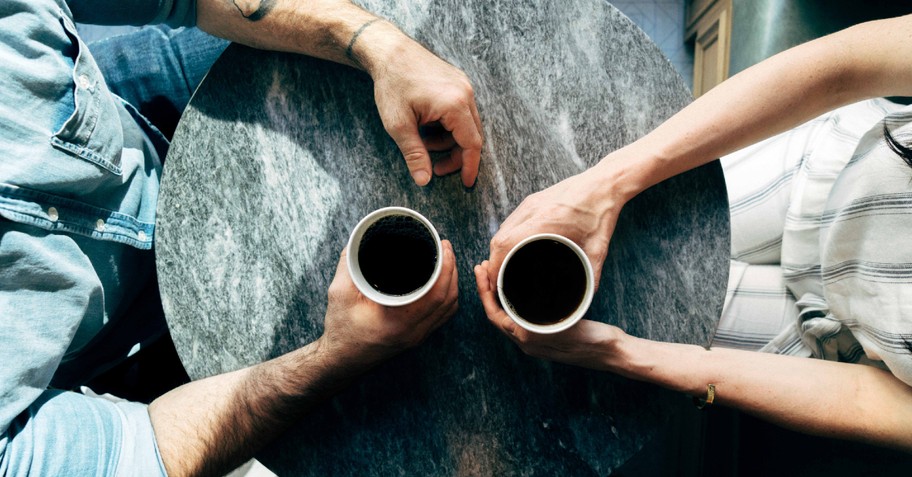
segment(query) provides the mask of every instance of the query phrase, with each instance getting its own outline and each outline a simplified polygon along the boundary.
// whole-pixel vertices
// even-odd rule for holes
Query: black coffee
[[[389,295],[405,295],[418,289],[429,281],[434,271],[437,259],[437,250],[433,234],[423,223],[409,216],[393,215],[382,218],[368,227],[361,240],[358,255],[358,259],[362,275],[373,288],[382,293]]]
[[[578,308],[584,297],[587,283],[585,266],[574,251],[562,243],[547,238],[528,243],[514,253],[504,269],[503,284],[503,292],[514,312],[519,316],[532,323],[544,325],[557,323],[567,318]]]

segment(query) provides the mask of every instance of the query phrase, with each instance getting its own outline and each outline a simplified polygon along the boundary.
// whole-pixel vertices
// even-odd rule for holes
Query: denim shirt
[[[10,78],[0,83],[0,199],[0,216],[51,231],[69,232],[103,240],[111,240],[142,249],[151,249],[154,233],[154,216],[161,166],[158,158],[163,150],[164,138],[150,127],[123,102],[109,92],[94,59],[78,35],[67,5],[42,5],[28,2],[20,8],[34,11],[28,15],[6,16],[0,31],[0,61]],[[16,7],[14,2],[5,2],[5,8]]]
[[[196,2],[163,0],[153,1],[125,1],[75,0],[68,2],[5,0],[0,8],[3,25],[0,29],[0,62],[8,76],[0,85],[0,216],[48,230],[70,232],[102,240],[110,240],[142,249],[151,249],[154,233],[154,217],[161,166],[159,159],[168,145],[164,137],[128,104],[109,92],[92,55],[78,36],[74,22],[74,12],[81,21],[100,23],[120,22],[134,24],[166,22],[174,26],[193,24]]]
[[[135,293],[71,301],[80,307],[71,307],[65,302],[68,270],[53,278],[31,272],[90,262],[90,256],[65,256],[53,238],[74,237],[67,242],[84,244],[82,250],[118,243],[137,253],[121,253],[125,261],[110,268],[115,271],[141,268],[150,273],[151,251],[154,235],[154,222],[166,139],[131,106],[108,90],[97,64],[76,30],[73,19],[96,23],[129,23],[166,22],[173,26],[193,24],[196,4],[191,0],[1,0],[0,7],[0,226],[14,233],[0,235],[0,345],[4,363],[0,363],[0,475],[160,475],[164,474],[145,405],[86,397],[77,393],[46,390],[53,375],[106,325],[113,309],[134,299]],[[46,256],[16,257],[15,243],[44,236],[49,237]],[[141,282],[138,278],[108,273],[104,278],[124,288]],[[10,297],[17,287],[36,296],[29,301]],[[63,293],[35,293],[50,291],[54,285]]]

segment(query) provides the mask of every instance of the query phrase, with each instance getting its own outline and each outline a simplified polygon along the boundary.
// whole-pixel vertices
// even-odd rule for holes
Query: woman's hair
[[[892,135],[887,126],[886,121],[883,122],[883,131],[887,144],[890,148],[893,151],[898,155],[912,168],[912,148],[902,144]]]

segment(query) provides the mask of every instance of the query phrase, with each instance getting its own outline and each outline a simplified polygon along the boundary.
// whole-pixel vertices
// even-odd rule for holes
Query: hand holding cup
[[[377,290],[366,280],[357,260],[350,259],[364,243],[359,239],[371,224],[380,219],[394,214],[380,213],[371,218],[370,223],[364,222],[365,227],[356,227],[352,237],[357,246],[343,249],[334,279],[329,289],[327,312],[321,344],[330,348],[326,355],[348,366],[371,366],[404,350],[418,345],[431,333],[449,320],[458,311],[458,279],[452,244],[446,240],[437,240],[432,243],[431,265],[429,275],[415,291],[399,295],[385,294]],[[389,300],[388,305],[372,299],[383,295]],[[422,271],[428,267],[416,267]],[[357,279],[351,270],[359,274]]]
[[[505,312],[518,325],[532,332],[545,334],[556,333],[570,328],[584,316],[594,296],[594,276],[592,266],[584,251],[568,238],[554,234],[536,234],[523,240],[507,253],[497,279],[497,291]]]

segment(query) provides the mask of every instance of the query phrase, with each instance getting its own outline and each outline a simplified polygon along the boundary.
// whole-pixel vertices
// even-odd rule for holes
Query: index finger
[[[428,184],[431,179],[432,169],[432,162],[424,143],[419,133],[418,126],[415,118],[407,114],[402,114],[395,120],[384,120],[384,126],[391,138],[395,141],[401,152],[411,175],[417,185],[424,186]]]
[[[441,117],[440,122],[452,135],[457,144],[462,148],[462,168],[461,177],[465,186],[470,187],[474,184],[477,178],[483,141],[482,133],[480,129],[480,122],[477,123],[471,111],[474,106],[474,100],[470,99],[471,103],[460,109],[446,113]]]

